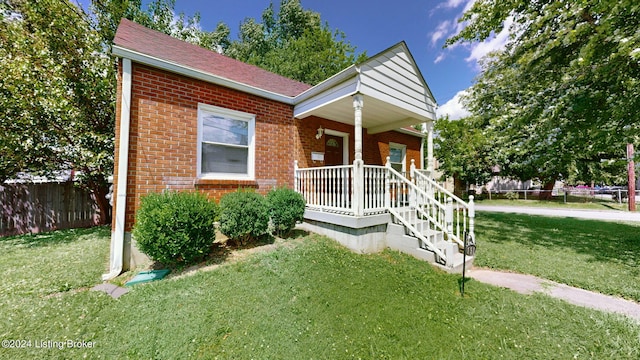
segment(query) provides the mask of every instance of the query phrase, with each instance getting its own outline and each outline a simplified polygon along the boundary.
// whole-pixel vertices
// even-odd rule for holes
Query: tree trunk
[[[465,181],[461,180],[459,176],[456,174],[454,174],[454,194],[460,198],[463,198],[467,185]]]
[[[556,180],[555,176],[554,178],[546,180],[543,184],[543,186],[542,190],[539,195],[539,199],[541,200],[545,200],[547,201],[552,200],[553,196],[552,195],[552,191],[555,185]]]
[[[96,203],[98,207],[100,213],[99,222],[100,225],[106,225],[110,224],[112,220],[111,215],[111,206],[108,199],[106,197],[109,188],[108,185],[104,186],[93,183],[89,185],[89,189],[93,195]]]

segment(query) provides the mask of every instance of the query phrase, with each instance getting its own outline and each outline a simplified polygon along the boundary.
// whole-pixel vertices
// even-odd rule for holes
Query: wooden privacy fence
[[[87,227],[99,224],[99,211],[90,193],[76,186],[71,182],[47,182],[45,183],[20,183],[0,184],[0,236],[4,236],[48,231],[60,229]]]

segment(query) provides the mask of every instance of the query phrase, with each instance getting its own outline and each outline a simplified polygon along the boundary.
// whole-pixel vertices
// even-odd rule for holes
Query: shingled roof
[[[222,78],[270,92],[290,97],[294,97],[311,88],[311,86],[245,63],[172,37],[163,33],[150,29],[126,19],[122,19],[115,36],[114,45],[123,48],[204,73]]]

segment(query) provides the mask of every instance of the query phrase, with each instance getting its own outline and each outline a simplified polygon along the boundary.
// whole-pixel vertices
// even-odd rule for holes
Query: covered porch
[[[364,62],[349,68],[300,95],[301,101],[294,107],[294,115],[303,130],[306,122],[313,122],[314,126],[306,129],[294,166],[294,187],[306,200],[305,222],[308,229],[330,236],[356,252],[376,252],[388,247],[400,250],[441,265],[449,271],[454,268],[465,238],[473,240],[473,202],[468,204],[442,188],[431,179],[433,164],[433,122],[435,118],[435,101],[426,83],[404,43],[399,43]],[[410,127],[422,123],[422,133]],[[405,137],[419,137],[418,143]]]
[[[295,163],[294,187],[304,195],[309,209],[357,217],[385,213],[385,178],[387,162],[400,174],[407,174],[411,168],[424,169],[430,172],[433,166],[433,124],[436,104],[431,92],[405,43],[401,42],[359,64],[353,65],[300,95],[300,102],[294,107],[294,116],[300,124],[298,128],[304,131],[306,123],[313,122],[313,126],[300,135],[301,140]],[[421,125],[422,131],[413,129],[413,125]]]

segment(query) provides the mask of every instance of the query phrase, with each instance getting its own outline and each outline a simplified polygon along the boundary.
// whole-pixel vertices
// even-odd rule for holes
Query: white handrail
[[[449,259],[446,254],[435,246],[424,234],[430,230],[434,230],[431,225],[437,226],[442,232],[444,230],[441,221],[436,220],[442,216],[443,207],[432,197],[390,166],[390,162],[386,162],[389,164],[386,168],[387,172],[387,186],[386,197],[387,209],[400,222],[431,251],[444,260],[446,264],[452,264],[453,258]],[[423,209],[424,204],[436,205],[437,210],[430,206],[428,212]],[[428,220],[426,223],[419,220],[418,214]],[[411,223],[414,219],[415,224]]]
[[[412,161],[411,171],[412,177],[418,187],[427,192],[438,202],[447,204],[446,228],[447,236],[453,240],[461,246],[464,246],[464,233],[467,231],[473,244],[475,241],[475,213],[473,196],[470,196],[468,203],[464,201],[440,185],[417,169]]]

